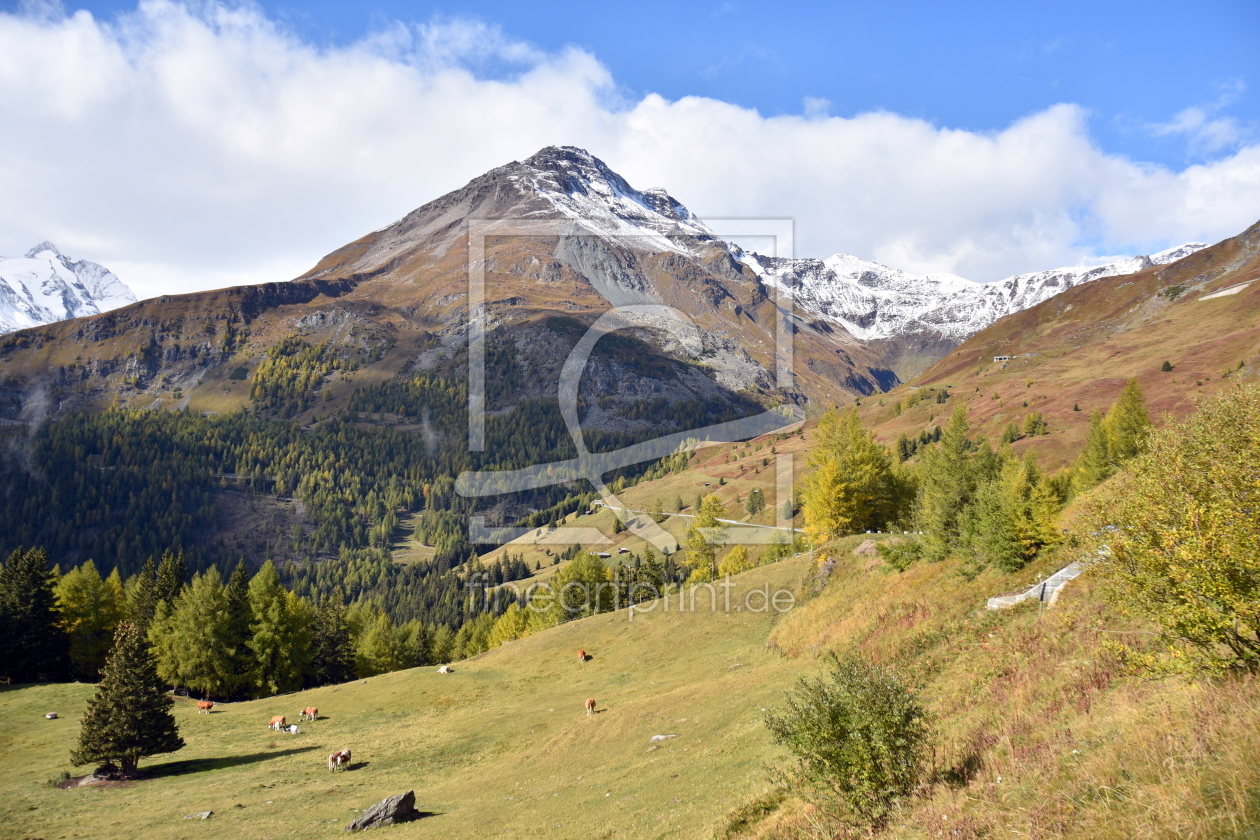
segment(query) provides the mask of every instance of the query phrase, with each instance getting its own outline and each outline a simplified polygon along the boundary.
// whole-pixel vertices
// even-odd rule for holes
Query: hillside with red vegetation
[[[1032,446],[1050,469],[1071,462],[1082,446],[1092,410],[1106,410],[1129,378],[1138,378],[1157,425],[1164,414],[1183,416],[1191,410],[1196,395],[1226,388],[1260,373],[1260,229],[1260,222],[1245,232],[1171,264],[1083,284],[1027,310],[1008,316],[973,336],[911,383],[881,397],[860,401],[864,418],[888,444],[904,433],[911,438],[940,421],[960,403],[967,404],[973,428],[994,440],[1010,422],[1020,424],[1029,413],[1040,412],[1050,432],[1015,442],[1017,452]],[[1173,369],[1161,370],[1166,360]]]

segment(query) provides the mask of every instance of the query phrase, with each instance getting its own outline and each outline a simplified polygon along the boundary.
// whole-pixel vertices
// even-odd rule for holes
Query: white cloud
[[[1202,156],[1217,154],[1227,149],[1235,149],[1252,138],[1247,128],[1233,117],[1221,116],[1220,112],[1243,95],[1247,86],[1240,80],[1233,80],[1223,86],[1216,100],[1208,104],[1189,107],[1178,112],[1170,121],[1149,126],[1155,136],[1179,136],[1185,138],[1192,154]]]
[[[640,187],[663,186],[703,217],[773,216],[797,219],[798,253],[814,255],[843,251],[915,271],[949,271],[983,281],[1137,247],[1151,251],[1192,238],[1212,241],[1237,233],[1260,217],[1260,146],[1243,146],[1219,160],[1176,171],[1105,154],[1091,140],[1084,112],[1072,105],[1058,105],[990,134],[948,129],[888,112],[829,118],[820,101],[801,116],[768,117],[728,103],[697,97],[625,101],[607,69],[593,56],[576,48],[548,54],[481,23],[458,20],[390,26],[351,46],[320,48],[304,42],[250,8],[181,5],[152,0],[116,24],[102,23],[86,13],[0,15],[0,253],[16,253],[47,237],[72,254],[102,261],[147,295],[295,276],[332,250],[496,166],[551,144],[584,145]]]

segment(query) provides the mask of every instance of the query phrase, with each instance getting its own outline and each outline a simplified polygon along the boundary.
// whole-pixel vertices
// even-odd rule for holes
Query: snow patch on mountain
[[[1093,266],[1069,267],[1018,275],[985,285],[950,274],[916,275],[841,253],[822,259],[774,258],[744,251],[732,243],[722,243],[700,219],[662,189],[637,190],[599,159],[583,149],[567,146],[545,148],[529,159],[503,169],[520,193],[543,198],[546,208],[539,214],[552,217],[555,210],[581,228],[602,236],[627,239],[631,247],[693,255],[698,243],[717,243],[751,268],[766,284],[789,294],[803,313],[836,324],[860,340],[885,339],[928,331],[959,342],[1008,314],[1026,309],[1081,283],[1173,262],[1207,245],[1192,242],[1151,256],[1128,257]],[[616,289],[600,290],[615,305],[637,301],[643,290],[620,287],[635,284],[625,279]],[[600,273],[576,258],[574,265],[593,278]]]
[[[583,228],[604,236],[633,238],[634,246],[657,251],[691,252],[687,244],[697,241],[713,241],[717,238],[706,225],[663,189],[636,190],[602,161],[583,149],[567,146],[546,148],[527,160],[508,177],[523,191],[543,198],[557,211]]]
[[[87,261],[73,261],[64,255],[49,241],[34,247],[21,258],[0,258],[0,334],[66,319],[98,314],[136,301],[135,295],[117,276],[101,265]]]
[[[1189,243],[1152,255],[1123,258],[1100,265],[1067,267],[1017,275],[989,284],[975,283],[950,274],[914,275],[849,255],[837,254],[822,260],[773,258],[732,248],[733,254],[752,268],[766,284],[790,294],[801,311],[844,328],[859,340],[885,339],[925,331],[934,332],[959,342],[1006,315],[1027,309],[1072,287],[1101,278],[1137,272],[1150,266],[1169,264],[1207,246],[1203,243]]]

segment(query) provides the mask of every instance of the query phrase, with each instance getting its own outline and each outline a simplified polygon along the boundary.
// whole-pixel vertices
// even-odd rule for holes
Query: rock
[[[657,742],[672,738],[678,737],[677,734],[659,734],[651,737],[650,742]]]
[[[358,831],[381,826],[405,822],[418,818],[420,814],[415,808],[415,793],[410,790],[403,794],[386,798],[363,812],[345,827],[345,831]]]
[[[54,720],[58,719],[58,713],[50,712],[45,715],[45,718],[49,720]]]
[[[187,820],[198,819],[203,820],[209,818],[213,812],[208,810],[208,811],[198,813],[185,816],[184,819]]]

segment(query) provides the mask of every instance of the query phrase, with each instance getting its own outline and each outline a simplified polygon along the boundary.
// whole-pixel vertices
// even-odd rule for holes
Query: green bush
[[[786,747],[797,760],[789,781],[813,804],[843,819],[875,829],[887,821],[897,801],[911,794],[921,778],[930,732],[926,714],[911,689],[892,671],[853,654],[842,658],[832,654],[830,674],[818,679],[801,678],[783,713],[770,712],[765,720],[775,742]]]

